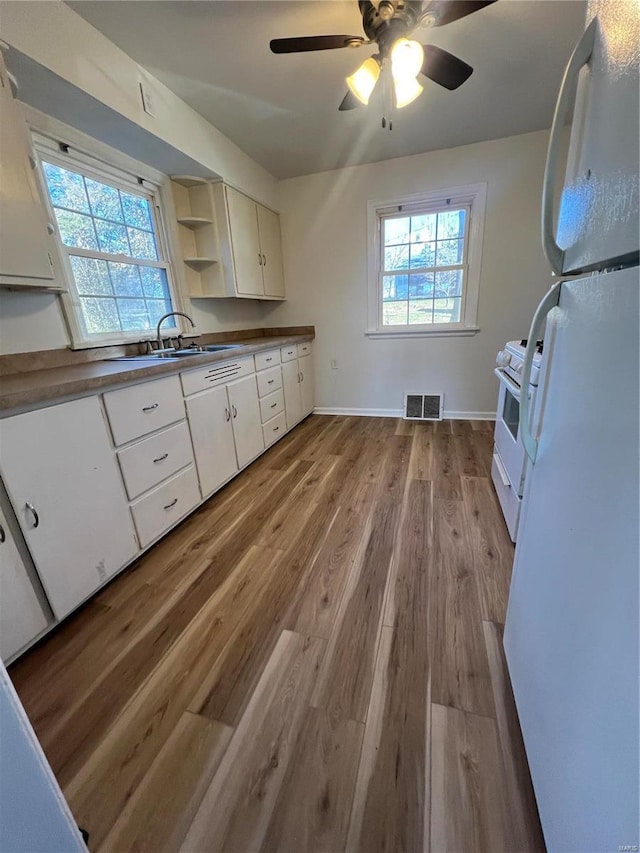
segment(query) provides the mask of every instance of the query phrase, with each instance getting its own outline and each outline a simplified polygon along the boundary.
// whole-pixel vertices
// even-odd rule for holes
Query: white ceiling
[[[367,48],[274,56],[269,49],[270,38],[337,33],[363,34],[357,0],[192,0],[177,2],[170,0],[80,0],[69,5],[216,126],[273,175],[283,178],[549,128],[564,66],[585,23],[585,4],[579,0],[503,0],[442,28],[418,30],[414,37],[445,48],[474,66],[474,74],[458,91],[450,92],[427,80],[421,97],[396,114],[392,133],[380,127],[382,109],[374,95],[369,107],[341,113],[336,110],[346,90],[344,79],[374,50]]]

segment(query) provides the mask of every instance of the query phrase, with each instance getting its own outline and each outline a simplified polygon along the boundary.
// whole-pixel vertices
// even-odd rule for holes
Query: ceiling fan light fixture
[[[414,77],[403,79],[394,78],[394,86],[396,102],[396,107],[399,109],[413,102],[423,91],[423,87]]]
[[[366,106],[380,75],[380,65],[373,57],[369,57],[352,75],[346,78],[346,82],[350,90],[357,99]]]
[[[395,80],[401,80],[403,81],[414,80],[420,72],[424,61],[424,51],[422,46],[417,41],[408,39],[403,37],[398,39],[394,44],[391,51],[391,60],[392,74]]]

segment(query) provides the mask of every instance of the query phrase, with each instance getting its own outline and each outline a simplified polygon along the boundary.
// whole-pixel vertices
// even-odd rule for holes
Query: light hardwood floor
[[[480,422],[409,423],[391,419],[311,416],[231,483],[11,669],[11,675],[79,823],[89,831],[91,851],[152,851],[301,853],[451,851],[462,853],[545,850],[501,645],[513,551],[489,479],[493,425]]]

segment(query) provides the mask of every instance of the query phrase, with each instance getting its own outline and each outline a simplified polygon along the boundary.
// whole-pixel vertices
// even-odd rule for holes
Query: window
[[[48,140],[38,140],[43,178],[56,222],[59,245],[66,269],[71,298],[66,301],[74,343],[98,345],[150,337],[161,316],[174,309],[170,272],[161,227],[156,187],[123,171],[88,157],[69,153],[66,145],[55,145]],[[176,330],[176,325],[167,322],[166,331]]]
[[[370,202],[369,207],[369,323],[368,334],[372,336],[462,333],[475,333],[486,184],[408,197],[393,203]]]

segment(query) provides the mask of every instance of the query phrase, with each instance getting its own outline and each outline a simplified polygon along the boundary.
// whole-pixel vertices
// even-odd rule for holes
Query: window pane
[[[151,219],[149,201],[145,198],[120,191],[120,195],[125,221],[127,225],[148,230],[153,230]]]
[[[147,329],[151,327],[146,305],[144,299],[132,299],[122,298],[117,300],[117,305],[121,323],[122,329],[128,331]]]
[[[388,301],[383,303],[383,325],[406,325],[408,313],[408,302],[404,300],[400,301]]]
[[[436,239],[436,226],[437,214],[422,214],[411,217],[411,242],[428,242]]]
[[[438,214],[438,221],[437,225],[438,229],[437,237],[439,240],[453,238],[462,238],[464,234],[466,211],[465,209],[442,212]]]
[[[435,264],[435,242],[427,243],[415,243],[410,245],[411,255],[411,260],[410,264],[411,268],[416,268],[433,267]]]
[[[151,326],[155,327],[162,316],[167,313],[173,310],[170,300],[164,300],[146,299]],[[163,334],[173,329],[177,328],[173,319],[167,320],[162,327]]]
[[[383,219],[384,235],[384,245],[387,246],[397,244],[408,243],[410,234],[410,217],[403,217],[405,218]]]
[[[433,321],[433,307],[434,303],[432,299],[413,299],[409,301],[409,324],[431,324]]]
[[[436,266],[448,266],[462,263],[463,257],[463,240],[447,240],[443,241],[438,241],[436,255]]]
[[[152,233],[145,231],[129,227],[128,230],[129,240],[131,247],[131,256],[136,258],[157,260],[158,258],[154,237]]]
[[[462,270],[449,270],[435,273],[435,297],[458,296],[462,296],[462,288],[463,274]]]
[[[109,295],[113,293],[106,262],[101,260],[76,256],[70,256],[70,261],[77,290],[80,295]]]
[[[139,268],[144,295],[149,298],[171,299],[167,280],[166,271],[162,269],[141,266]]]
[[[130,255],[130,249],[125,226],[103,220],[94,220],[100,251],[111,254],[119,254]]]
[[[87,332],[91,334],[120,331],[120,325],[115,300],[111,298],[102,298],[82,297],[80,301]]]
[[[89,207],[82,175],[78,174],[48,163],[43,163],[43,169],[50,197],[53,205],[67,208],[84,213],[89,213]]]
[[[85,178],[86,185],[92,212],[94,216],[118,222],[123,222],[123,216],[120,201],[119,193],[117,189],[89,178]]]
[[[409,297],[425,298],[423,297],[433,298],[434,284],[434,273],[427,274],[411,274],[409,282]]]
[[[409,245],[397,246],[386,247],[384,251],[384,266],[385,270],[407,269],[409,266]]]
[[[139,272],[137,266],[132,264],[117,263],[109,262],[109,269],[114,290],[117,296],[125,296],[134,297],[143,295]]]
[[[434,323],[455,323],[460,322],[461,299],[456,297],[448,299],[434,299]]]
[[[60,234],[60,238],[65,245],[78,248],[91,249],[97,249],[98,247],[92,219],[89,216],[55,208],[55,212]]]

